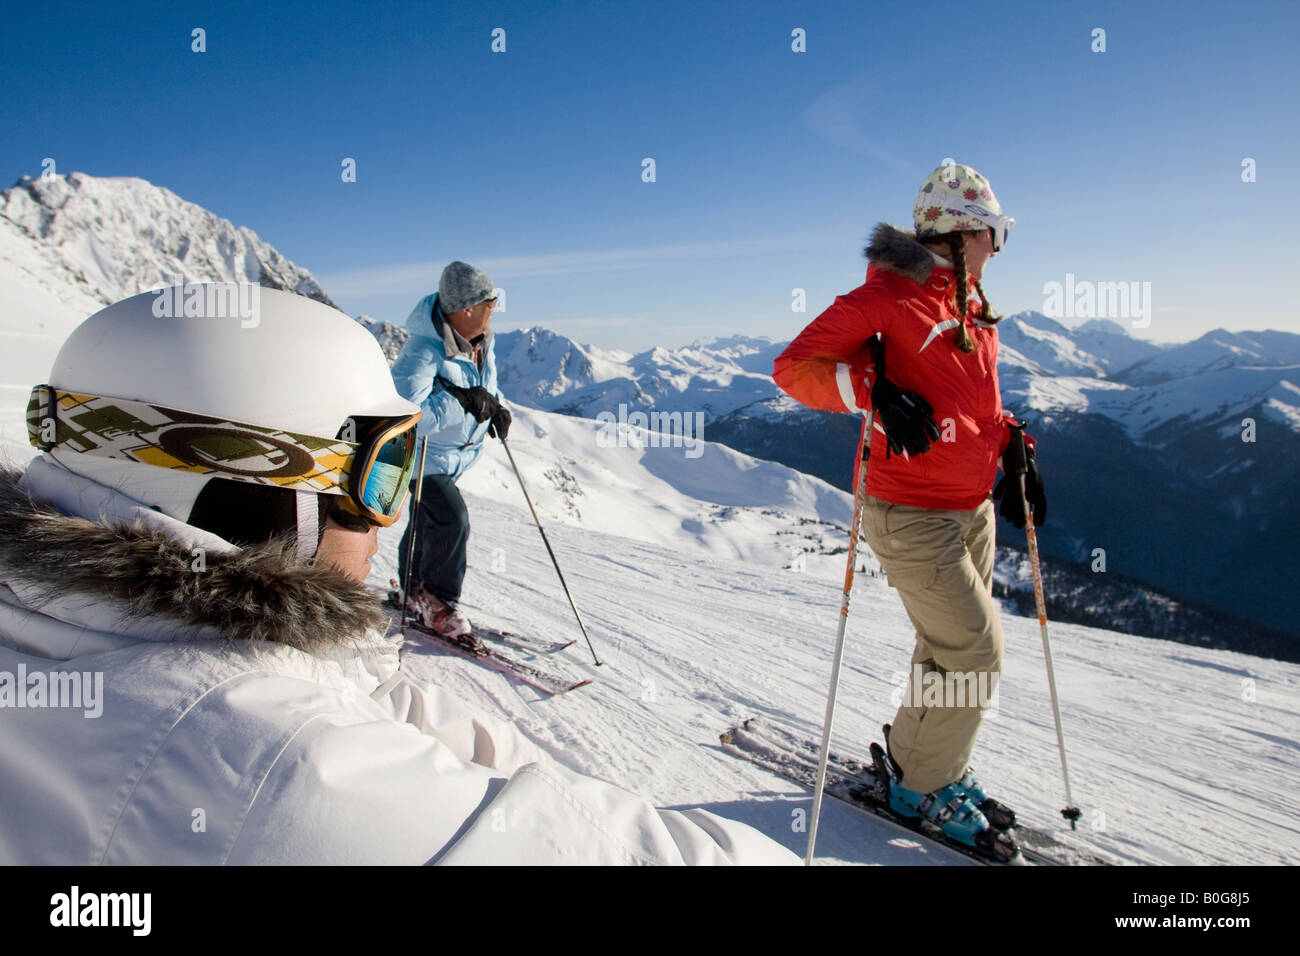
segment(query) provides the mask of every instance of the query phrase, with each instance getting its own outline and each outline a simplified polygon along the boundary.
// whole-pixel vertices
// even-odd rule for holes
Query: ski
[[[497,629],[489,626],[474,624],[474,634],[492,643],[507,646],[526,654],[539,655],[554,655],[576,644],[576,639],[565,642],[554,641]]]
[[[588,678],[576,681],[544,670],[507,654],[480,641],[472,644],[445,637],[419,623],[408,619],[405,626],[407,630],[416,632],[419,636],[460,655],[513,678],[548,696],[558,696],[592,683],[592,679]],[[394,626],[400,626],[400,619],[395,617]]]
[[[1020,847],[1020,855],[1008,863],[995,860],[972,847],[949,838],[939,829],[896,814],[889,808],[883,784],[877,779],[873,762],[856,760],[833,751],[828,755],[825,794],[899,826],[911,834],[931,840],[986,865],[1015,865],[1026,862],[1036,865],[1111,865],[1106,861],[1076,847],[1065,844],[1040,831],[1018,824],[1009,831]],[[719,736],[724,749],[811,791],[815,783],[819,746],[817,742],[802,738],[779,726],[755,716]]]

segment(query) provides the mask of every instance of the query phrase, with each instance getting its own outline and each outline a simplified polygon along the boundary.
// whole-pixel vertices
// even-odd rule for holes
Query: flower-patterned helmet
[[[1000,251],[1005,244],[1008,230],[1015,220],[1003,215],[1001,207],[986,178],[973,168],[950,161],[931,173],[920,189],[914,207],[914,222],[918,239],[956,232],[975,231],[987,226],[993,230],[994,251]]]

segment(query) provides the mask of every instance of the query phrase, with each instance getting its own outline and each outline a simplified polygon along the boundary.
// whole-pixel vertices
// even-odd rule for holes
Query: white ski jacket
[[[659,812],[641,797],[559,766],[508,725],[466,711],[457,699],[398,670],[398,646],[382,637],[386,617],[370,592],[328,570],[297,566],[277,548],[240,549],[66,470],[44,455],[22,475],[0,468],[0,864],[625,864],[794,863],[795,855],[748,827],[700,810]]]

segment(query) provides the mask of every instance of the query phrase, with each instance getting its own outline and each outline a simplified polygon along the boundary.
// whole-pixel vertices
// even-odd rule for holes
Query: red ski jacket
[[[989,496],[1013,419],[1002,410],[997,373],[998,335],[995,327],[978,321],[980,301],[971,282],[968,329],[977,347],[971,354],[961,352],[955,345],[954,271],[938,264],[933,255],[910,234],[883,223],[875,231],[866,252],[869,262],[865,283],[837,300],[801,332],[774,362],[774,380],[783,391],[807,406],[838,412],[862,412],[868,408],[872,368],[867,341],[877,333],[884,333],[887,377],[902,388],[916,391],[930,403],[942,434],[928,452],[911,458],[884,454],[883,435],[868,470],[867,494],[892,503],[941,510],[972,510]]]

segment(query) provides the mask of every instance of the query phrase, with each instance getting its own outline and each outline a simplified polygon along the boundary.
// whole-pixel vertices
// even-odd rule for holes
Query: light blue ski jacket
[[[435,293],[420,299],[405,323],[411,335],[391,370],[396,389],[405,398],[420,406],[423,413],[417,435],[429,438],[424,474],[443,474],[456,479],[478,460],[490,422],[479,423],[465,411],[457,399],[439,381],[439,377],[463,388],[482,386],[501,401],[502,395],[498,388],[492,332],[488,331],[476,348],[482,363],[475,360],[475,347],[456,334],[441,312]]]

